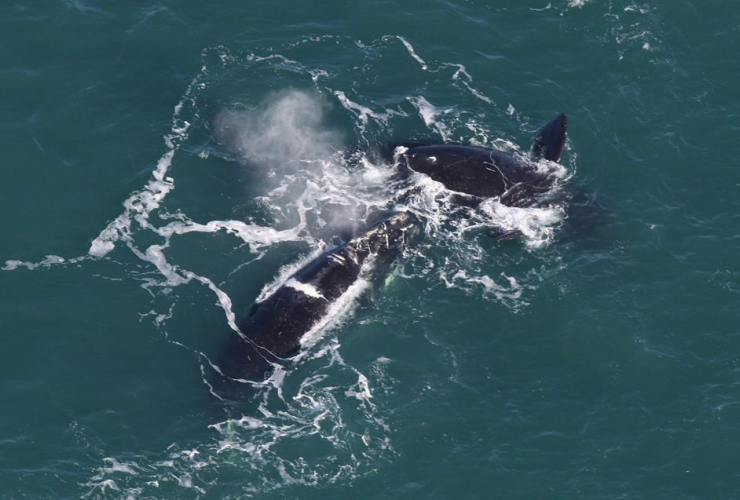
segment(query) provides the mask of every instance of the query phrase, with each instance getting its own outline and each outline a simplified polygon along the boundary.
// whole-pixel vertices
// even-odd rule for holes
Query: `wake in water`
[[[128,252],[157,272],[144,278],[143,285],[157,306],[148,314],[173,344],[192,352],[200,367],[205,390],[217,394],[210,382],[219,369],[215,346],[209,350],[180,340],[168,327],[178,313],[172,290],[178,287],[204,286],[216,300],[229,335],[242,335],[235,305],[243,300],[226,291],[276,249],[292,245],[294,257],[260,293],[257,301],[265,300],[300,267],[326,248],[347,240],[391,210],[404,210],[424,221],[424,241],[406,251],[406,263],[398,276],[425,281],[428,287],[448,287],[490,298],[516,311],[527,305],[527,293],[535,288],[548,261],[537,253],[548,247],[565,215],[565,207],[557,201],[538,207],[507,207],[494,197],[473,207],[458,204],[454,193],[422,173],[405,176],[372,152],[399,135],[437,138],[447,141],[463,137],[470,143],[522,154],[509,136],[498,139],[485,125],[491,118],[473,110],[481,106],[502,119],[516,119],[529,136],[528,121],[498,105],[460,64],[430,61],[402,37],[388,36],[369,43],[324,37],[272,50],[269,56],[234,56],[221,47],[204,51],[204,65],[174,109],[171,131],[164,137],[166,148],[147,184],[123,201],[123,212],[93,238],[87,255],[71,258],[51,255],[39,262],[6,261],[3,270],[34,269],[109,258],[116,252]],[[89,479],[90,497],[160,494],[168,490],[218,496],[218,479],[233,469],[253,477],[254,494],[293,483],[317,484],[346,481],[375,470],[377,462],[393,458],[392,431],[383,420],[382,385],[385,363],[381,354],[366,373],[343,361],[338,337],[324,334],[313,340],[297,366],[276,368],[268,380],[259,383],[255,412],[212,424],[213,440],[184,448],[173,446],[160,461],[141,456],[127,463],[112,457]],[[245,217],[198,221],[188,215],[188,205],[177,197],[175,160],[184,153],[203,162],[203,168],[228,162],[252,179],[249,186],[259,207]],[[217,232],[232,236],[232,248],[246,248],[251,257],[224,276],[196,273],[167,255],[176,239]],[[489,231],[519,231],[527,251],[521,259],[526,270],[501,272]],[[339,59],[364,60],[366,65],[349,64],[328,70],[310,67],[288,56],[307,44],[331,44]],[[385,65],[400,54],[419,63],[408,89],[397,89],[396,95],[370,98],[384,88]],[[347,320],[365,288],[359,284],[323,324],[323,333]],[[415,90],[423,85],[451,91],[457,101],[433,104]],[[249,97],[240,96],[231,82],[254,81]]]

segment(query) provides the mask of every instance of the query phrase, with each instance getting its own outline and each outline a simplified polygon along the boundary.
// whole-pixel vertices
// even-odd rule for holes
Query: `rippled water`
[[[0,279],[3,348],[0,353],[0,497],[5,498],[572,498],[733,498],[739,485],[736,466],[738,355],[738,158],[740,105],[736,90],[740,7],[728,2],[562,0],[547,2],[365,2],[357,4],[257,3],[224,5],[66,0],[0,6],[0,129],[2,133]],[[393,208],[412,211],[424,222],[424,234],[382,284],[357,282],[295,363],[277,371],[240,405],[223,405],[213,384],[219,352],[255,299],[262,299],[310,259]],[[550,200],[534,208],[510,208],[490,199],[476,207],[461,206],[450,192],[419,173],[406,178],[380,153],[387,144],[407,140],[461,142],[527,155],[536,130],[562,111],[570,117],[569,141],[561,165],[544,164],[559,180]],[[518,239],[500,242],[490,236],[500,229],[521,231]]]

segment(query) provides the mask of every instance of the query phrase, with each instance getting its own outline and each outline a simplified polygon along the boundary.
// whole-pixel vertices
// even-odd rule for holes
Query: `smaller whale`
[[[411,213],[401,212],[392,215],[351,240],[318,256],[289,277],[276,291],[263,301],[255,304],[239,326],[244,336],[231,335],[218,361],[218,366],[224,376],[232,382],[249,380],[255,382],[264,380],[275,364],[280,364],[300,351],[304,335],[321,326],[331,313],[331,308],[364,274],[364,266],[372,264],[371,276],[377,277],[387,272],[406,244],[421,233],[420,221]]]
[[[535,137],[531,159],[481,147],[449,144],[433,144],[403,143],[395,145],[394,155],[403,165],[416,172],[424,174],[441,183],[449,190],[478,199],[498,197],[501,204],[517,207],[524,207],[536,204],[539,196],[549,191],[556,180],[536,164],[542,159],[554,162],[559,162],[567,137],[568,120],[565,114],[560,115],[540,129]]]

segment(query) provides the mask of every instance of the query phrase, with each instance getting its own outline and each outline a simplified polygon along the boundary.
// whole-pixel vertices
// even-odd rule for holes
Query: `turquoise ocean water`
[[[734,1],[630,0],[239,2],[68,0],[6,1],[0,5],[0,335],[0,499],[261,498],[731,499],[740,497],[740,201],[740,5]],[[258,397],[226,411],[209,392],[218,350],[234,332],[229,322],[343,232],[361,228],[370,211],[400,205],[422,217],[426,232],[385,282],[349,297],[300,362],[259,391]],[[588,206],[559,202],[530,209],[506,209],[492,200],[477,209],[459,209],[443,189],[418,175],[400,184],[376,153],[387,143],[411,139],[472,143],[525,154],[537,129],[561,111],[570,117],[569,139],[559,175],[569,190],[589,198]],[[517,240],[497,242],[487,234],[494,225],[522,231]]]

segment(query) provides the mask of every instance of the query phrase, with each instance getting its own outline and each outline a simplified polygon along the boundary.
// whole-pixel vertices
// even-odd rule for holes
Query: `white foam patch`
[[[502,151],[511,154],[521,154],[521,149],[519,145],[506,138],[497,138],[492,141],[491,146],[494,149]]]
[[[489,143],[489,133],[485,126],[480,123],[475,119],[470,119],[465,123],[465,127],[473,133],[473,135],[470,139],[470,144],[476,146],[486,147]]]
[[[364,184],[374,186],[385,186],[389,179],[395,175],[394,169],[390,168],[385,164],[374,164],[367,159],[364,155],[361,159],[362,168],[362,180]]]
[[[358,381],[355,387],[350,388],[349,390],[345,391],[345,395],[349,397],[353,397],[359,400],[367,400],[372,398],[372,394],[368,380],[366,376],[362,374],[358,374]]]
[[[572,175],[565,166],[559,163],[543,159],[540,159],[535,165],[536,170],[540,175],[552,177],[550,178],[561,183],[566,180]]]
[[[551,242],[557,227],[564,217],[564,211],[561,206],[541,207],[510,207],[502,204],[494,199],[483,200],[478,209],[489,218],[493,226],[508,231],[519,231],[525,238],[526,244],[532,248],[539,248]]]

